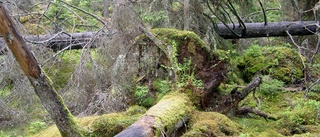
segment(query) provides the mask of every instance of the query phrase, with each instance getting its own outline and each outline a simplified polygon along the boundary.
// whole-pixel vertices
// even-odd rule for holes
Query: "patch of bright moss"
[[[215,112],[196,112],[191,116],[190,123],[190,130],[187,130],[189,131],[182,136],[185,137],[200,137],[204,135],[211,136],[238,136],[240,133],[240,126],[229,119],[229,118],[222,114]]]
[[[286,92],[282,91],[276,96],[272,98],[267,98],[257,91],[256,91],[255,95],[259,100],[259,105],[251,94],[244,100],[241,102],[240,106],[246,106],[254,108],[270,114],[280,119],[276,121],[269,120],[267,121],[261,117],[257,116],[253,114],[248,115],[248,118],[233,118],[233,122],[234,121],[240,124],[243,128],[243,136],[248,136],[252,137],[261,136],[293,136],[291,135],[300,136],[313,136],[320,133],[319,129],[319,118],[316,117],[319,111],[320,102],[315,100],[310,99],[306,100],[302,99],[304,95],[304,92]],[[273,135],[268,134],[272,133]],[[277,135],[273,133],[279,134]]]
[[[261,71],[263,74],[268,75],[270,74],[273,78],[284,81],[284,82],[289,83],[293,82],[302,78],[303,75],[302,70],[303,67],[298,52],[290,48],[286,47],[261,47],[254,45],[247,49],[244,53],[240,60],[238,62],[238,67],[242,73],[243,78],[248,82],[253,77],[256,72]]]
[[[175,46],[179,46],[180,44],[184,44],[187,42],[193,42],[189,44],[188,45],[188,49],[190,50],[191,54],[195,48],[193,47],[191,47],[191,45],[196,46],[201,46],[205,47],[206,50],[209,50],[209,47],[207,47],[204,41],[197,35],[194,32],[190,31],[186,31],[174,29],[162,28],[156,28],[149,31],[151,32],[155,35],[161,40],[167,44]]]
[[[134,123],[140,116],[146,112],[146,109],[142,107],[138,106],[132,106],[125,112],[113,113],[100,116],[93,116],[85,117],[77,119],[77,121],[82,128],[88,130],[89,132],[84,133],[86,137],[87,136],[95,136],[104,137],[113,136],[118,133],[124,129],[128,126]],[[33,135],[30,135],[30,137],[61,137],[60,133],[56,125],[53,125],[37,134]]]
[[[113,137],[114,136],[132,124],[143,114],[146,112],[146,109],[142,107],[136,106],[132,106],[134,107],[129,108],[126,112],[114,113],[103,115],[96,119],[92,124],[92,133],[90,133],[90,136],[109,137]]]
[[[184,93],[174,92],[163,97],[163,99],[154,106],[149,109],[146,113],[146,115],[156,116],[155,117],[155,129],[156,127],[155,134],[156,136],[160,136],[163,131],[169,134],[173,133],[175,131],[176,127],[175,127],[177,123],[179,123],[183,124],[189,116],[193,110],[194,109],[192,103],[189,99],[188,95]]]

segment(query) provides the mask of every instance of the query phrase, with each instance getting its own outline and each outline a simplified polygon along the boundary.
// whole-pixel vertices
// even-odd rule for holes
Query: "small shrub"
[[[273,98],[275,96],[279,94],[279,92],[284,85],[284,82],[276,79],[274,79],[269,76],[263,76],[262,79],[263,83],[260,86],[260,92],[265,96]]]
[[[39,121],[34,121],[36,122],[31,122],[29,126],[29,130],[28,131],[32,134],[34,134],[42,130],[43,129],[45,129],[47,127],[45,122]]]
[[[183,87],[190,83],[194,85],[196,87],[200,89],[204,88],[203,87],[203,83],[202,80],[200,80],[196,79],[194,74],[195,70],[194,71],[195,67],[196,66],[192,66],[192,61],[193,60],[189,59],[190,60],[184,59],[182,64],[180,63],[178,63],[177,71],[178,77],[177,83],[178,87],[179,88]]]
[[[146,86],[137,86],[134,94],[136,100],[139,106],[140,105],[146,107],[151,107],[155,102],[154,98],[148,96],[149,88]]]
[[[311,100],[307,100],[301,99],[294,108],[288,108],[287,110],[283,111],[281,115],[281,119],[276,123],[278,123],[276,126],[279,132],[284,135],[299,134],[306,132],[304,126],[305,125],[318,125],[320,121],[319,119],[320,115],[320,103],[319,101]]]
[[[148,23],[153,26],[157,26],[161,24],[161,22],[168,18],[168,16],[166,15],[164,11],[160,11],[158,12],[146,13],[142,15],[142,20]]]
[[[157,93],[157,99],[158,101],[161,100],[164,95],[169,92],[171,88],[170,87],[170,82],[166,80],[157,80],[153,82],[153,88],[156,89]]]

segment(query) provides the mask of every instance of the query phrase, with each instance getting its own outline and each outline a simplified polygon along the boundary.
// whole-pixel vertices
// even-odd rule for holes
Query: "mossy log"
[[[167,95],[158,103],[154,106],[149,109],[142,117],[133,124],[126,129],[119,133],[116,137],[143,137],[164,136],[173,136],[179,134],[177,129],[182,128],[186,123],[190,117],[191,113],[193,109],[193,104],[186,93],[173,92]]]

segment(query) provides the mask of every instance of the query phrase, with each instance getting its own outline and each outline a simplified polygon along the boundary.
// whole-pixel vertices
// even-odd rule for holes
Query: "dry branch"
[[[246,96],[247,98],[248,94],[261,84],[262,80],[259,76],[257,76],[252,79],[252,80],[242,91],[238,91],[236,87],[234,90],[232,90],[230,94],[221,98],[218,98],[211,103],[210,106],[213,111],[219,112],[225,114],[231,111],[232,110],[236,110],[240,101],[242,101]]]
[[[269,114],[266,113],[252,108],[246,107],[241,107],[241,108],[237,110],[237,114],[243,115],[248,113],[252,113],[262,117],[266,119],[266,120],[269,119],[273,120],[277,120],[278,119],[274,117]]]

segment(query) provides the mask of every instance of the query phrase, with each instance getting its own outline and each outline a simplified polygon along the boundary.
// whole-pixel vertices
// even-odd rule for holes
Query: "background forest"
[[[131,125],[140,118],[163,109],[152,107],[160,104],[164,106],[180,102],[175,93],[191,94],[190,104],[175,107],[177,114],[185,106],[190,114],[179,117],[183,122],[160,130],[156,136],[314,136],[320,136],[320,59],[319,55],[320,39],[318,28],[320,2],[314,0],[123,0],[2,0],[18,29],[27,42],[42,68],[51,80],[53,86],[62,97],[70,112],[79,119],[80,125],[86,128],[85,136],[114,136]],[[54,122],[35,93],[34,89],[4,42],[0,40],[0,137],[31,136],[60,136]],[[316,29],[310,35],[285,33],[285,36],[242,38],[236,29],[250,27],[249,23],[261,23],[266,25],[272,22],[296,22],[310,21]],[[261,80],[243,98],[233,102],[227,99],[244,92],[258,76]],[[232,38],[220,36],[221,26],[228,26]],[[274,30],[264,30],[271,34]],[[172,99],[173,102],[161,103]]]

